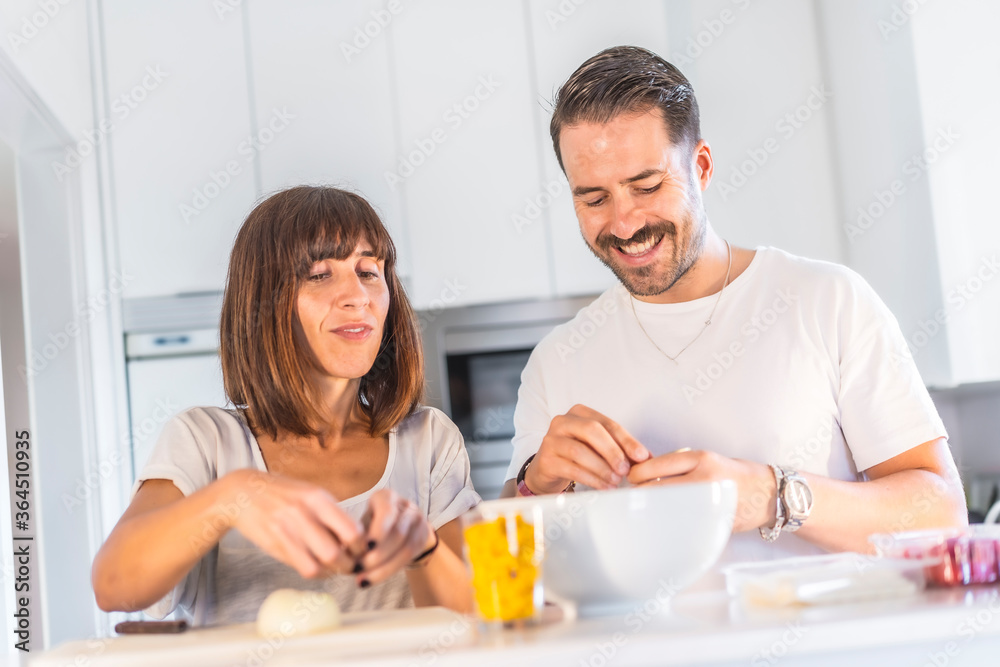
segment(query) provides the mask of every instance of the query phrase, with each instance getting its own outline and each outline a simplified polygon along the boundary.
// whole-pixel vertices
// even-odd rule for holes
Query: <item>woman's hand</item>
[[[339,507],[336,499],[322,487],[273,474],[249,470],[240,470],[225,476],[243,490],[238,494],[232,526],[269,555],[295,569],[302,577],[313,578],[335,573],[348,573],[354,571],[360,555],[365,552],[364,529]]]
[[[381,489],[373,494],[369,501],[370,522],[366,536],[368,552],[359,562],[365,570],[358,575],[358,584],[363,587],[383,581],[412,562],[414,558],[433,546],[437,538],[426,518],[416,505],[389,489]]]

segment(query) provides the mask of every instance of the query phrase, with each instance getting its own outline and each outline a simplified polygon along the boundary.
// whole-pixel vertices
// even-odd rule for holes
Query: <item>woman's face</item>
[[[295,331],[300,343],[311,352],[313,364],[321,376],[348,379],[360,378],[370,370],[377,356],[390,300],[388,289],[384,274],[384,261],[376,259],[369,243],[362,241],[351,256],[343,260],[327,259],[314,263],[305,282],[299,288],[297,298]]]

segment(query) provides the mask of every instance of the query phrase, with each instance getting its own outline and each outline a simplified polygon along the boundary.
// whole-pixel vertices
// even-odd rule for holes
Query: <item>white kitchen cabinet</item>
[[[1000,46],[992,29],[1000,22],[1000,4],[965,0],[955,0],[944,6],[928,5],[912,16],[913,48],[923,127],[922,161],[912,162],[911,173],[926,168],[931,200],[940,288],[945,301],[940,312],[929,311],[918,329],[929,339],[936,325],[947,330],[950,385],[1000,380],[1000,224],[995,195],[1000,173],[996,155],[1000,142],[1000,90],[996,85],[995,73],[1000,71]],[[922,338],[917,331],[909,335],[914,349]],[[983,72],[994,72],[993,80],[984,80]]]
[[[114,220],[127,298],[222,289],[234,234],[256,198],[253,163],[261,148],[281,138],[251,127],[241,9],[219,13],[217,7],[200,0],[183,0],[159,5],[156,10],[127,0],[106,0],[102,5],[109,116],[104,122],[110,143],[115,204]]]
[[[413,278],[411,295],[418,308],[550,297],[553,293],[545,225],[531,225],[519,230],[513,217],[525,207],[525,199],[537,195],[542,180],[538,153],[541,141],[534,115],[535,92],[531,82],[531,62],[523,4],[495,0],[471,3],[460,0],[448,0],[431,3],[407,3],[388,31],[396,93],[396,119],[400,135],[398,156],[383,166],[402,196],[412,255]]]
[[[543,177],[537,185],[531,202],[524,202],[521,225],[549,225],[551,230],[551,255],[556,293],[561,296],[601,292],[616,282],[616,278],[591,252],[581,236],[568,185],[556,159],[549,132],[552,104],[555,92],[584,61],[608,47],[627,44],[643,46],[667,58],[667,17],[664,3],[650,0],[626,3],[589,3],[579,5],[558,0],[529,3],[530,34],[532,39],[534,92],[535,98],[532,108],[539,138]]]
[[[839,217],[834,145],[830,130],[830,103],[836,93],[827,78],[821,44],[816,38],[818,17],[813,4],[796,0],[753,2],[746,0],[686,1],[667,4],[670,44],[669,59],[692,81],[701,111],[702,135],[712,148],[715,166],[712,183],[704,196],[706,211],[716,230],[735,244],[747,247],[770,245],[806,257],[842,263],[846,262]]]
[[[266,195],[283,188],[303,184],[327,184],[356,191],[372,203],[391,232],[399,252],[399,274],[407,275],[411,259],[400,204],[399,189],[391,187],[384,175],[398,157],[393,113],[394,95],[390,73],[388,32],[393,30],[399,13],[410,10],[398,0],[336,3],[319,0],[295,0],[291,2],[260,2],[247,6],[255,113],[260,125],[277,109],[287,109],[294,117],[278,139],[259,155],[262,191]],[[309,17],[305,20],[288,21],[288,16]]]
[[[915,13],[890,0],[825,0],[819,4],[832,86],[840,186],[843,190],[842,225],[850,264],[867,278],[897,316],[907,345],[899,354],[913,356],[925,382],[938,388],[1000,379],[1000,265],[1000,232],[992,196],[1000,173],[990,149],[1000,143],[996,119],[1000,112],[1000,94],[980,76],[1000,66],[1000,47],[987,28],[1000,16],[1000,8],[982,3],[951,3],[944,9],[921,4]]]

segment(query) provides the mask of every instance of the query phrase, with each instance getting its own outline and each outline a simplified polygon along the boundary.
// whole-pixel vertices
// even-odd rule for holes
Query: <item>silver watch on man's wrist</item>
[[[762,538],[768,542],[774,542],[778,537],[783,529],[789,532],[793,532],[799,529],[808,517],[813,505],[813,498],[811,490],[806,480],[793,470],[770,464],[776,483],[776,518],[774,526],[770,528],[761,527],[759,531]]]
[[[813,505],[813,496],[807,481],[794,470],[779,467],[783,474],[783,480],[780,488],[779,495],[784,511],[785,521],[784,530],[791,532],[798,530],[809,516]]]

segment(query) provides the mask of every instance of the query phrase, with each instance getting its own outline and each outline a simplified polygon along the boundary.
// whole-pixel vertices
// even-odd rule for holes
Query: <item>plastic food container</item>
[[[924,589],[925,583],[923,563],[905,559],[883,558],[853,553],[835,554],[799,557],[734,565],[723,569],[728,593],[741,599],[745,605],[768,607],[829,604],[885,599],[912,595]]]
[[[905,532],[893,534],[875,534],[870,539],[878,553],[887,557],[910,559],[924,563],[926,577],[929,584],[936,586],[955,586],[996,583],[1000,578],[1000,526],[978,524],[964,528]]]
[[[508,625],[538,619],[544,604],[541,569],[544,553],[544,534],[541,508],[536,505],[500,505],[501,509],[495,509],[487,502],[462,515],[462,524],[466,546],[465,555],[471,570],[476,606],[480,620],[489,625]]]

